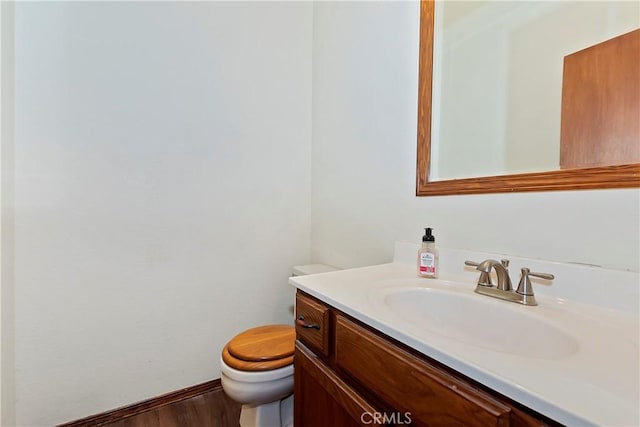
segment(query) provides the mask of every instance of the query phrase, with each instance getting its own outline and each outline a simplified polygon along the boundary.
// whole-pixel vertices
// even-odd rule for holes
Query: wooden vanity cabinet
[[[444,426],[545,426],[558,424],[530,410],[397,342],[328,305],[298,290],[296,304],[297,318],[301,315],[305,320],[296,325],[296,347],[294,359],[294,404],[295,426],[318,427],[377,425]],[[312,324],[307,319],[316,319]]]

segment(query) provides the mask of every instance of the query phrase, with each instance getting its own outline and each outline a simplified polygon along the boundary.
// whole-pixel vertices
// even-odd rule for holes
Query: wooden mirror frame
[[[434,0],[421,0],[418,99],[417,156],[416,196],[475,194],[513,192],[625,188],[640,187],[640,164],[633,164],[540,172],[435,181],[429,181],[431,154],[431,122],[434,20]]]

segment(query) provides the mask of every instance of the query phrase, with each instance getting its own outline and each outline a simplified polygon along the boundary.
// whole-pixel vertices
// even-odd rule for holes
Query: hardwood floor
[[[239,427],[240,406],[225,395],[222,390],[216,390],[178,402],[159,407],[115,422],[101,425],[107,427]]]

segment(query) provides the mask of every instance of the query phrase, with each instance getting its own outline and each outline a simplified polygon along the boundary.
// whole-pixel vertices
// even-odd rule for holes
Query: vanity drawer
[[[334,360],[337,366],[367,388],[374,391],[396,411],[411,413],[412,425],[483,426],[509,426],[511,409],[486,393],[471,386],[442,370],[393,345],[364,328],[340,315],[336,315]]]
[[[297,339],[301,341],[316,351],[328,357],[329,352],[329,307],[317,301],[298,292],[296,296],[296,333]]]

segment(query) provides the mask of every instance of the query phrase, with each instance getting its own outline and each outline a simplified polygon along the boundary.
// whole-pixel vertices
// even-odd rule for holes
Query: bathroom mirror
[[[531,5],[537,21],[556,10],[590,2],[499,2],[485,1],[463,2],[438,2],[421,0],[419,79],[417,189],[417,196],[460,194],[638,187],[640,183],[640,164],[636,163],[566,169],[559,169],[560,103],[562,88],[562,74],[559,82],[541,85],[550,88],[552,99],[538,111],[547,114],[552,111],[555,115],[530,123],[528,132],[526,125],[510,123],[497,131],[486,125],[490,122],[505,122],[505,117],[496,116],[501,111],[517,116],[513,100],[518,97],[523,98],[527,114],[536,109],[530,106],[538,102],[530,98],[544,91],[521,86],[520,93],[506,93],[506,87],[512,89],[519,80],[531,79],[533,75],[510,77],[499,74],[498,68],[483,70],[497,79],[497,83],[479,81],[481,73],[469,57],[491,55],[491,51],[484,53],[467,41],[488,38],[495,54],[506,49],[498,40],[489,40],[495,35],[486,30],[493,25],[505,29],[505,20],[522,21],[523,5]],[[503,144],[502,138],[522,144],[528,140],[533,144],[529,147],[510,148],[520,153],[520,158],[533,159],[531,165],[518,163],[515,169],[495,168],[481,169],[507,155],[491,150]],[[624,20],[624,13],[614,10],[607,13],[607,29],[584,35],[567,52],[578,51],[617,35],[609,23],[618,19]],[[509,42],[509,57],[535,57],[534,50],[545,52],[546,48],[531,48],[533,42],[544,42],[544,37],[525,33],[531,29],[510,31],[526,41],[527,52],[512,47],[518,44]],[[467,54],[455,69],[442,60],[450,60],[456,49],[444,50],[443,45],[452,41],[462,53],[466,50]],[[514,66],[512,62],[502,68],[514,69],[523,68],[538,77],[543,73],[539,70],[531,70],[531,64]],[[480,108],[474,113],[467,112],[460,117],[446,115],[463,111],[474,105]],[[481,129],[465,130],[462,124],[468,121],[481,124]],[[446,24],[450,29],[447,41],[440,31]],[[493,98],[508,99],[510,104],[495,104]],[[499,11],[498,18],[486,14],[490,9]],[[445,14],[441,12],[444,4],[454,6]],[[465,68],[472,73],[465,76],[455,75]],[[600,19],[599,13],[592,4],[590,13]],[[458,146],[448,145],[457,140],[469,145]],[[542,148],[545,142],[556,144],[550,148]],[[563,54],[558,56],[561,75]],[[448,157],[448,163],[434,163]],[[455,169],[465,165],[472,167],[464,170]],[[489,64],[499,63],[499,59],[492,59]],[[480,28],[468,28],[474,22]],[[594,2],[602,7],[608,2]],[[554,17],[545,19],[553,24]],[[566,30],[576,32],[573,27]]]

